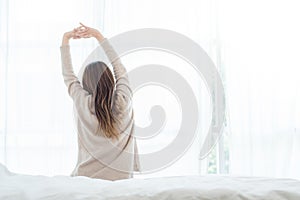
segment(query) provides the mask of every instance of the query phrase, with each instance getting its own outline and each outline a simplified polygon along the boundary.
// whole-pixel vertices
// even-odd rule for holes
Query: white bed
[[[197,176],[175,177],[144,179],[132,179],[117,181],[114,182],[80,177],[54,176],[55,177],[23,175],[11,173],[4,166],[0,164],[0,200],[25,200],[29,199],[66,200],[92,199],[121,200],[149,199],[153,200],[178,199],[203,199],[207,200],[216,199],[228,200],[245,199],[262,199],[279,200],[283,199],[300,200],[300,181],[291,179],[276,179],[252,177],[237,177],[210,175],[211,176]]]

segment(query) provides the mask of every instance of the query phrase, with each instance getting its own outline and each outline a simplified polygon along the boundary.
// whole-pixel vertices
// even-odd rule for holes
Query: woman
[[[131,178],[134,170],[139,170],[136,142],[133,137],[134,125],[133,114],[131,102],[132,92],[130,88],[127,73],[119,58],[107,39],[103,37],[99,31],[81,24],[81,26],[64,34],[61,47],[62,70],[64,81],[68,89],[69,94],[73,100],[75,111],[75,116],[78,138],[78,161],[76,166],[71,175],[72,176],[85,176],[109,180],[114,180]],[[114,73],[114,77],[106,64],[100,61],[91,63],[85,68],[83,75],[82,85],[74,73],[71,60],[69,41],[70,39],[91,38],[96,38],[106,54],[112,65]]]

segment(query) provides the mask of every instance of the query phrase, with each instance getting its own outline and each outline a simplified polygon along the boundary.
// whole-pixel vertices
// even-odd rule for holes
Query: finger
[[[92,36],[89,34],[84,34],[86,35],[82,35],[81,37],[86,38],[90,38]]]
[[[80,25],[86,28],[88,28],[88,27],[80,22]]]
[[[89,34],[87,31],[79,31],[75,33],[77,37],[78,36],[81,37],[85,36]]]
[[[77,35],[76,35],[72,36],[76,39],[78,39],[82,37]]]
[[[81,32],[76,34],[81,37],[88,35],[90,35],[90,33],[86,32]]]
[[[78,35],[78,30],[74,30],[76,31],[73,31],[73,35],[76,36]]]
[[[85,28],[83,29],[78,30],[78,32],[83,33],[88,31],[90,29]]]
[[[77,30],[86,29],[84,26],[81,25],[75,28]]]
[[[87,32],[89,29],[81,26],[79,27],[78,27],[76,32],[80,33]]]
[[[82,28],[79,27],[75,28],[76,33],[77,32],[81,30],[80,29]]]
[[[74,38],[79,39],[82,37],[78,35],[75,35]]]

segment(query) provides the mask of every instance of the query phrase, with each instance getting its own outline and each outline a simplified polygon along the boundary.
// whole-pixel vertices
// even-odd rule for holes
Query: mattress
[[[33,200],[37,199],[58,200],[80,200],[84,199],[103,200],[133,200],[137,199],[154,200],[178,199],[182,200],[197,199],[209,200],[216,199],[228,200],[265,199],[279,200],[283,199],[300,200],[300,181],[292,179],[279,179],[259,177],[248,177],[226,176],[215,175],[197,176],[185,176],[157,178],[139,179],[131,179],[115,181],[109,181],[84,177],[53,176],[53,177],[16,174],[9,171],[0,163],[0,199],[11,200]]]

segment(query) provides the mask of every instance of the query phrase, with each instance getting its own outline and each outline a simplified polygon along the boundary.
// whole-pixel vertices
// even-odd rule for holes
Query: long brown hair
[[[104,62],[97,61],[87,65],[84,71],[83,76],[82,84],[84,89],[89,92],[92,96],[94,101],[95,114],[99,123],[99,126],[97,132],[98,133],[100,128],[107,138],[117,139],[119,135],[117,128],[116,130],[116,125],[117,121],[114,117],[112,110],[112,103],[113,95],[115,84],[114,78],[112,72]]]

